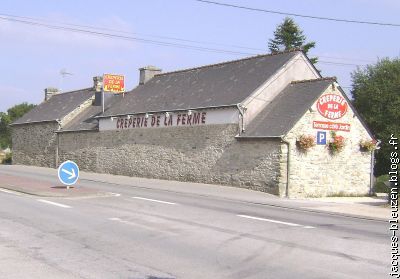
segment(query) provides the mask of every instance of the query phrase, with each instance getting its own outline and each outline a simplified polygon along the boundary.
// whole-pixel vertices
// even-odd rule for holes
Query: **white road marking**
[[[64,208],[71,208],[71,206],[66,205],[54,202],[49,201],[47,200],[39,199],[36,201],[40,201],[40,202],[49,204],[57,206]]]
[[[112,217],[107,220],[114,221],[127,225],[136,227],[157,232],[157,234],[161,233],[176,236],[180,234],[172,229],[174,228],[167,229],[169,228],[162,229],[160,230],[159,226],[159,222],[151,221],[149,220],[145,223],[140,222],[142,221],[137,222],[125,220],[117,217]]]
[[[109,192],[107,193],[113,196],[117,197],[121,196],[121,194],[112,192]]]
[[[312,229],[316,227],[311,226],[304,226],[303,228],[308,229]]]
[[[113,218],[108,218],[108,220],[121,222],[122,223],[129,223],[127,221],[123,220],[120,218],[115,217]]]
[[[2,188],[0,188],[0,191],[3,192],[10,194],[19,195],[21,195],[21,193],[14,191]]]
[[[236,215],[239,217],[251,219],[262,221],[263,221],[280,224],[296,227],[311,228],[315,228],[311,226],[305,226],[298,224],[294,223],[286,222],[270,219],[263,218],[246,215]]]
[[[115,217],[113,218],[108,218],[108,220],[114,221],[118,221],[118,222],[130,225],[131,225],[133,224],[129,224],[131,223],[125,220],[120,219],[122,218]]]
[[[141,197],[137,197],[138,196],[134,197],[131,197],[135,199],[136,199],[149,201],[161,203],[165,204],[176,205],[176,203],[164,201],[154,199],[150,199]]]

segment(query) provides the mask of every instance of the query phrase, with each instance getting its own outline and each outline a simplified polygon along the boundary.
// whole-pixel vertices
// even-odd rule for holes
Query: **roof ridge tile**
[[[227,61],[211,64],[196,67],[184,69],[173,71],[156,74],[155,76],[161,76],[178,73],[192,71],[200,69],[209,68],[222,65],[234,63],[242,61],[246,61],[249,60],[263,57],[267,57],[285,54],[295,52],[301,52],[301,49],[293,49],[291,50],[277,52],[265,54],[260,54],[252,56],[234,60]]]
[[[292,81],[291,84],[307,83],[321,81],[332,81],[337,82],[337,77],[333,76],[334,77],[325,77],[312,79],[298,80]]]
[[[65,92],[61,92],[57,94],[53,95],[53,97],[56,96],[63,94],[76,93],[74,92],[85,91],[91,91],[89,90],[93,89],[93,87],[89,87],[87,88],[78,89],[74,90]]]

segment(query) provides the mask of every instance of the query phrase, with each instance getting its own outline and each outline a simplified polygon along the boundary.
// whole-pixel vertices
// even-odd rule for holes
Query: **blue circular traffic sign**
[[[64,162],[59,166],[58,171],[58,177],[61,183],[65,185],[72,185],[76,183],[79,177],[79,168],[77,164],[74,162],[69,160]]]

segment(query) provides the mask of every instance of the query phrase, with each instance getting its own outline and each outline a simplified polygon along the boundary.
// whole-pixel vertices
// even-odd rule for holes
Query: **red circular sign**
[[[342,117],[346,114],[348,107],[347,101],[342,96],[334,94],[326,94],[321,96],[318,100],[317,105],[318,112],[324,117],[333,120],[338,119]]]

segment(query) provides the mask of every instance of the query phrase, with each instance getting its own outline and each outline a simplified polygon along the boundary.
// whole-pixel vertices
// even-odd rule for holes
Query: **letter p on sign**
[[[317,145],[326,145],[326,132],[324,131],[318,131],[317,134]]]

